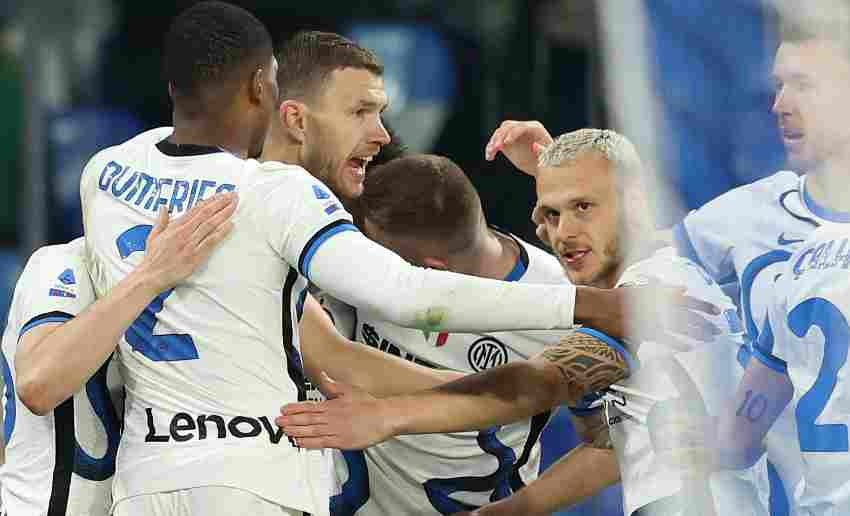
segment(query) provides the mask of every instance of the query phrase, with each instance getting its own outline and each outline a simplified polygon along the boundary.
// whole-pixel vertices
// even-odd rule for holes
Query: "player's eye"
[[[559,212],[555,210],[546,208],[548,209],[544,209],[543,214],[545,220],[550,223],[557,224],[559,216]]]
[[[588,202],[578,202],[575,206],[577,211],[583,213],[584,213],[590,210],[592,206],[592,203]]]

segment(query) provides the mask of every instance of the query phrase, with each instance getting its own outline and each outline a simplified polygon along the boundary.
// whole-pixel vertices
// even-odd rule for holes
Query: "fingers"
[[[216,247],[228,236],[234,227],[233,221],[226,221],[226,222],[218,226],[213,232],[208,235],[196,246],[194,259],[195,263],[199,263],[205,261]]]
[[[533,151],[535,155],[539,156],[542,151],[546,148],[546,146],[540,143],[536,142],[533,143],[532,144],[532,151]]]
[[[490,140],[485,148],[485,160],[492,161],[497,153],[507,146],[517,142],[523,139],[531,140],[531,150],[536,156],[540,153],[544,147],[553,141],[551,136],[542,124],[537,121],[520,121],[506,120],[494,132]]]
[[[702,312],[713,315],[719,315],[721,312],[717,306],[706,301],[689,296],[683,296],[681,298],[681,303],[677,303],[686,308]]]
[[[160,206],[158,212],[157,218],[157,222],[150,232],[148,236],[147,242],[149,243],[163,232],[168,227],[169,223],[169,215],[168,211],[165,206]]]
[[[488,161],[492,161],[495,157],[495,156],[502,147],[504,139],[504,136],[510,127],[517,123],[516,121],[506,120],[496,129],[490,139],[490,140],[485,148],[485,159]]]
[[[191,233],[202,223],[215,215],[222,210],[227,209],[238,202],[238,194],[235,192],[228,192],[218,194],[195,205],[182,217],[176,223]]]
[[[322,401],[318,403],[314,402],[300,402],[298,403],[291,403],[281,407],[281,416],[287,416],[306,413],[321,413],[325,411]]]
[[[704,317],[695,312],[685,310],[681,310],[668,322],[666,330],[672,340],[669,344],[676,345],[675,335],[684,336],[700,342],[708,342],[713,341],[716,336],[722,333],[720,328]],[[683,342],[678,347],[683,351],[690,349],[693,345]]]
[[[297,414],[299,415],[281,416],[277,417],[275,420],[279,427],[283,429],[286,434],[292,437],[318,437],[332,435],[336,435],[331,430],[330,426],[325,422],[324,414]]]
[[[231,196],[231,194],[225,194],[229,197],[219,200],[215,200],[204,206],[200,213],[203,219],[199,217],[195,220],[193,220],[191,225],[187,226],[187,230],[194,228],[188,240],[197,248],[205,238],[213,233],[226,223],[235,212],[238,204],[235,196]]]

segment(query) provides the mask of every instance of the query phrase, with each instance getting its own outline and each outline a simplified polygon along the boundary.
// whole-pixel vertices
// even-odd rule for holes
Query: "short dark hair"
[[[279,66],[277,79],[280,91],[280,102],[289,99],[302,99],[309,95],[321,90],[321,86],[334,70],[345,68],[365,69],[379,76],[383,76],[383,67],[373,52],[338,34],[319,31],[301,31],[292,36],[276,53]]]
[[[261,66],[273,55],[273,43],[269,32],[263,23],[245,9],[221,1],[205,1],[196,4],[180,13],[172,22],[165,38],[164,65],[164,75],[175,90],[183,94],[193,95],[206,88],[235,77],[237,71],[248,65]]]
[[[446,241],[452,251],[459,251],[472,244],[482,216],[481,203],[477,192],[471,182],[457,164],[447,158],[434,155],[413,154],[395,159],[370,171],[365,178],[363,194],[360,199],[361,216],[385,232],[395,235]]]

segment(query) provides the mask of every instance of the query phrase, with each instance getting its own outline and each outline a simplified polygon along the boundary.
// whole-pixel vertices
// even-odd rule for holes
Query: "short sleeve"
[[[85,265],[82,241],[76,241],[71,244],[42,248],[33,255],[22,273],[18,286],[20,293],[18,311],[22,325],[19,335],[23,335],[34,328],[47,323],[64,322],[79,314],[95,301],[92,283]]]
[[[270,245],[290,265],[296,267],[303,276],[309,278],[310,263],[316,252],[326,240],[338,233],[346,231],[358,231],[352,222],[352,218],[329,188],[302,169],[294,167],[287,167],[274,173],[286,174],[285,179],[273,185],[265,196],[259,223],[263,225],[262,229],[266,234]]]
[[[761,331],[757,339],[752,343],[752,357],[764,365],[775,371],[783,374],[787,374],[787,368],[786,361],[782,358],[784,349],[783,350],[784,339],[776,339],[771,321],[771,316],[766,317]],[[779,342],[779,347],[775,344]]]
[[[731,235],[735,234],[734,229],[728,227],[730,216],[724,209],[724,199],[718,198],[699,209],[690,212],[673,230],[674,244],[681,255],[704,268],[716,281],[720,282],[734,274],[734,265],[731,252],[734,245]]]

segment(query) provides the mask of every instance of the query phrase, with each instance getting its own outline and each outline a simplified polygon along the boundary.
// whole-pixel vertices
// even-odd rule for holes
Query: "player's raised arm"
[[[232,228],[230,218],[237,206],[237,195],[231,193],[218,196],[194,208],[179,220],[169,223],[167,211],[161,210],[157,226],[150,229],[145,256],[140,265],[105,296],[98,300],[77,316],[57,317],[55,321],[32,326],[21,338],[15,360],[17,379],[17,392],[22,402],[35,414],[44,415],[81,388],[113,352],[121,336],[149,303],[158,295],[191,275],[195,268],[204,263],[217,244],[225,238]]]
[[[377,400],[367,394],[353,390],[335,399],[316,404],[293,404],[283,408],[278,423],[288,435],[296,438],[301,446],[311,448],[359,449],[400,434],[435,433],[482,429],[527,418],[561,404],[574,404],[587,394],[612,384],[628,375],[627,353],[619,344],[599,333],[582,329],[561,340],[560,344],[527,361],[515,362],[462,378],[420,393]]]
[[[304,307],[304,311],[300,324],[302,343],[302,353],[306,373],[313,382],[321,387],[322,373],[325,373],[335,380],[352,385],[378,396],[387,396],[413,392],[430,388],[463,376],[463,373],[438,370],[424,367],[364,345],[353,342],[341,336],[317,301],[308,294]]]

